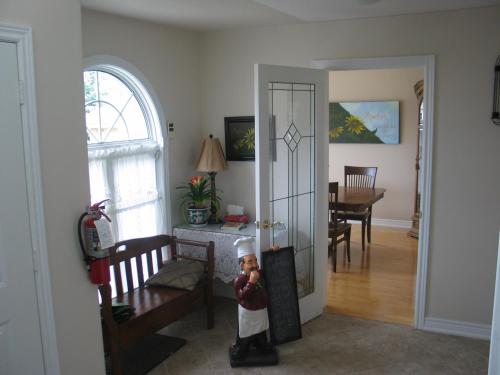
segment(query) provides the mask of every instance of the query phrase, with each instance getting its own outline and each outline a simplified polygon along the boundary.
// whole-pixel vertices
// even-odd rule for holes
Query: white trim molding
[[[24,101],[21,107],[25,164],[29,215],[35,272],[36,293],[38,306],[45,374],[60,375],[60,368],[55,326],[49,265],[44,214],[43,197],[39,151],[39,142],[36,105],[36,95],[32,32],[32,28],[0,24],[0,40],[15,43],[17,47],[18,58],[19,78],[23,83],[24,91]]]
[[[372,218],[371,224],[376,226],[380,226],[389,227],[395,228],[410,229],[412,225],[412,221],[410,220],[402,220],[386,219],[382,219]]]
[[[412,221],[408,220],[400,220],[388,219],[372,218],[371,224],[374,226],[379,226],[395,228],[408,229],[410,229],[412,225]],[[360,222],[361,221],[348,220],[348,223],[355,224],[359,224]]]
[[[421,180],[422,187],[420,208],[421,214],[417,266],[415,297],[415,307],[414,326],[418,329],[423,329],[426,309],[427,277],[429,250],[430,209],[431,201],[432,171],[432,159],[434,124],[434,102],[435,80],[435,57],[431,55],[423,55],[419,56],[384,57],[376,58],[333,59],[317,60],[312,62],[312,67],[334,71],[349,70],[384,69],[413,68],[422,68],[424,72],[424,122],[422,147]]]
[[[491,325],[480,324],[435,318],[425,318],[423,330],[433,332],[454,335],[487,340],[490,340],[491,332]]]

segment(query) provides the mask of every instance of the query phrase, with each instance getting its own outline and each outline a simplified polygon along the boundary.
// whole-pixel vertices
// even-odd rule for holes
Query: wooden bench
[[[140,338],[152,334],[190,312],[198,304],[206,304],[207,314],[207,328],[211,329],[214,325],[213,300],[214,246],[213,242],[202,242],[183,240],[167,235],[160,235],[151,237],[128,240],[116,243],[110,250],[110,266],[114,273],[116,298],[112,299],[112,289],[110,284],[101,285],[99,289],[102,300],[102,306],[101,310],[105,350],[110,356],[113,375],[122,375],[120,356],[123,350],[130,348]],[[162,286],[145,286],[144,281],[154,273],[154,258],[159,270],[166,259],[162,254],[162,247],[169,247],[171,259],[176,260],[180,258],[198,260],[205,264],[205,276],[195,289],[191,291],[171,288]],[[114,320],[112,312],[112,301],[122,302],[130,305],[135,309],[135,313],[129,320],[119,323]],[[201,259],[179,255],[176,250],[176,244],[183,244],[205,248],[206,252],[206,259]],[[135,265],[138,285],[134,285],[132,269]],[[125,275],[121,270],[120,263],[124,263]],[[143,264],[148,272],[145,278],[143,271]],[[126,284],[127,291],[123,292]]]

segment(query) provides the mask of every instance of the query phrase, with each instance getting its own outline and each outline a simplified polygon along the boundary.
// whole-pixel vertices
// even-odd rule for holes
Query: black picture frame
[[[226,161],[255,161],[255,116],[238,116],[236,117],[224,117],[225,135],[225,139]]]

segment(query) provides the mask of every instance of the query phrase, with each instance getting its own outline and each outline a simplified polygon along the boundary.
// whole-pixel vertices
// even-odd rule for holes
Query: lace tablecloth
[[[173,235],[181,239],[186,239],[198,241],[214,241],[215,247],[215,265],[214,276],[226,283],[231,283],[239,273],[239,267],[237,255],[237,251],[233,244],[238,238],[250,236],[255,237],[255,224],[251,224],[237,232],[224,231],[220,229],[220,223],[199,228],[194,228],[187,225],[180,225],[173,228]],[[178,244],[178,250],[179,254],[201,257],[201,249],[190,246]]]

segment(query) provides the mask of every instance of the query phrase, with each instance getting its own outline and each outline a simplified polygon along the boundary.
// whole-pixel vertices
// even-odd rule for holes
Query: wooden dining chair
[[[350,245],[351,225],[339,219],[337,207],[338,203],[338,182],[329,182],[329,232],[328,236],[331,241],[329,245],[329,251],[332,257],[333,271],[336,272],[337,254],[337,245],[345,240],[345,247],[349,263],[350,261]]]
[[[344,166],[344,186],[348,187],[371,188],[375,188],[375,183],[378,167],[370,167]],[[371,225],[372,205],[368,209],[358,212],[354,211],[338,212],[339,219],[346,221],[351,220],[361,221],[362,227],[362,250],[365,251],[365,233],[367,232],[368,243],[371,243]]]

